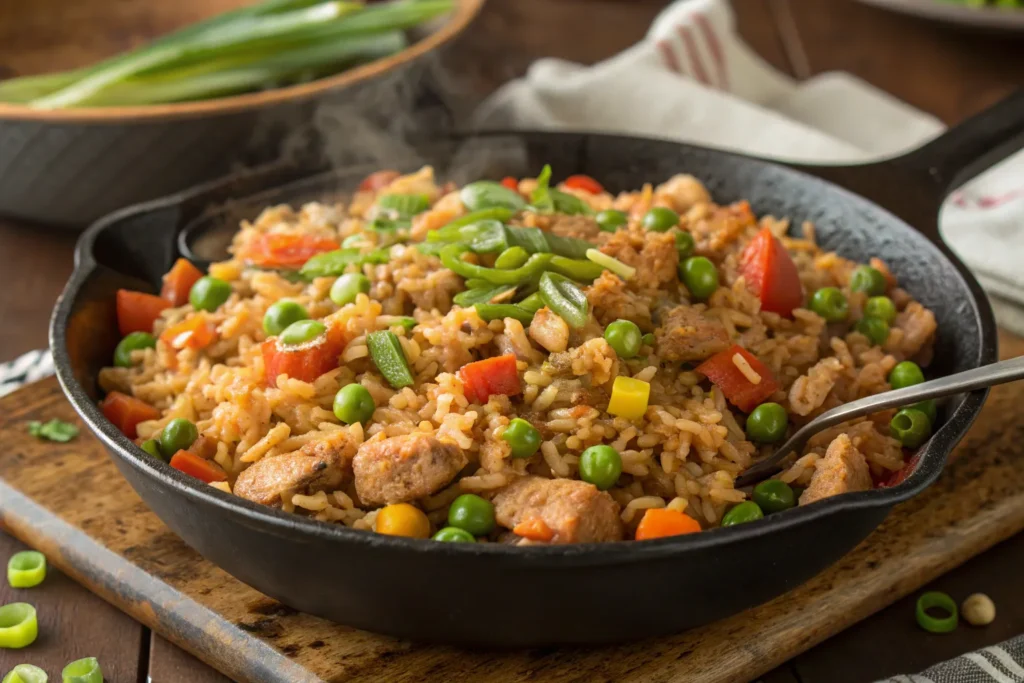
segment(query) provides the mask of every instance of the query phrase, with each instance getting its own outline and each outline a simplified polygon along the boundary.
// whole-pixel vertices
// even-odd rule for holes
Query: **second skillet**
[[[972,393],[949,405],[934,436],[922,450],[915,471],[899,486],[838,496],[745,525],[657,541],[523,548],[492,544],[448,544],[379,535],[315,521],[221,493],[147,456],[104,418],[98,408],[97,372],[108,363],[117,340],[113,292],[119,287],[153,290],[179,253],[179,236],[189,225],[201,232],[235,225],[267,204],[323,198],[355,185],[350,173],[326,173],[310,164],[238,177],[118,213],[94,225],[79,241],[75,271],[56,307],[50,340],[61,385],[78,412],[107,447],[120,471],[161,519],[195,549],[239,579],[297,609],[365,629],[420,640],[505,647],[630,640],[678,631],[727,616],[775,597],[827,567],[867,536],[896,504],[920,492],[939,475],[947,457],[980,410],[986,392]],[[597,178],[613,192],[681,172],[696,174],[719,202],[748,198],[755,212],[812,221],[821,244],[859,262],[880,255],[914,296],[934,312],[940,324],[931,375],[943,375],[989,363],[996,359],[996,335],[991,310],[978,284],[938,237],[937,211],[945,192],[1020,146],[1024,134],[1024,96],[1015,96],[907,157],[861,167],[795,168],[695,146],[655,140],[573,133],[509,133],[451,140],[422,146],[414,157],[381,160],[380,166],[408,171],[431,162],[443,177],[462,182],[482,177],[529,176],[549,162],[561,175],[584,173]]]

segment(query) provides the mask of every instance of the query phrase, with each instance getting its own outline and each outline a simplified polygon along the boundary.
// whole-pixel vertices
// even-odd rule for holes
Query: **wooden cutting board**
[[[767,604],[703,628],[667,638],[615,647],[486,652],[414,644],[343,627],[287,608],[239,582],[189,549],[151,513],[118,473],[100,444],[85,432],[69,445],[40,442],[27,434],[25,422],[55,418],[78,421],[52,378],[0,399],[0,519],[10,533],[47,554],[55,566],[141,622],[236,680],[274,683],[384,681],[549,681],[687,681],[692,683],[750,681],[1024,528],[1024,382],[997,388],[946,472],[930,490],[897,508],[876,532],[837,564],[803,586]],[[1024,354],[1024,340],[1003,336],[1003,357]],[[480,625],[485,629],[489,616],[481,608]]]

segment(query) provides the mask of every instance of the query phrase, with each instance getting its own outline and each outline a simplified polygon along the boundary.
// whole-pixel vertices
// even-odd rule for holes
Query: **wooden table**
[[[772,65],[800,79],[829,70],[846,70],[951,124],[985,108],[1024,82],[1024,65],[1016,38],[977,34],[888,13],[850,0],[734,0],[741,35]],[[926,635],[914,625],[912,596],[899,602],[764,677],[765,683],[850,683],[870,681],[884,675],[915,672],[935,662],[1024,632],[1024,594],[1015,569],[1024,563],[1024,538],[1018,535],[935,582],[934,588],[960,596],[980,590],[992,596],[1000,610],[996,623],[985,629],[960,629],[948,636]],[[536,57],[556,56],[587,63],[597,62],[639,40],[666,0],[491,0],[473,31],[458,42],[455,63],[465,67],[475,86],[483,90],[521,74]],[[108,682],[138,681],[208,683],[227,679],[171,645],[55,571],[34,598],[41,615],[43,633],[60,633],[60,638],[44,639],[33,660],[53,672],[75,657],[100,656]],[[44,346],[50,309],[72,268],[74,234],[0,220],[0,270],[6,277],[0,301],[0,360]],[[0,559],[23,548],[10,537],[0,533]],[[0,651],[0,675],[21,658],[6,651]],[[0,588],[0,604],[10,600],[5,581]],[[586,26],[585,31],[567,33],[566,26]],[[0,52],[0,75],[6,69]]]

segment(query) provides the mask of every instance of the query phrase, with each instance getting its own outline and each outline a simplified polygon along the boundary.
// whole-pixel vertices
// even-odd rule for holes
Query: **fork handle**
[[[770,456],[756,463],[741,474],[736,481],[736,487],[746,486],[762,479],[775,469],[778,463],[794,451],[799,451],[811,437],[823,430],[852,419],[865,416],[885,409],[910,405],[921,401],[949,396],[989,387],[1024,378],[1024,355],[892,391],[884,392],[846,403],[822,414],[802,427]]]

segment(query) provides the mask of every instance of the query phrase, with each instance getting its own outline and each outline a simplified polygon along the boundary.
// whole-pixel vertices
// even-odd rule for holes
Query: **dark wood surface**
[[[800,78],[831,70],[848,71],[951,124],[981,109],[1024,82],[1024,61],[1019,58],[1019,38],[972,32],[889,13],[848,0],[741,0],[734,2],[740,33],[770,64]],[[925,636],[913,626],[911,598],[907,598],[815,648],[765,678],[766,683],[868,681],[886,673],[907,672],[1024,630],[1024,596],[1013,571],[1024,557],[1024,540],[1019,535],[934,582],[937,587],[959,596],[982,589],[996,598],[1001,615],[989,629],[961,629],[949,636]],[[492,0],[472,33],[461,40],[456,60],[483,90],[520,73],[536,58],[549,55],[587,62],[598,61],[637,41],[665,2],[661,0]],[[55,573],[31,600],[53,606],[50,625],[62,635],[37,650],[53,676],[63,661],[103,651],[109,681],[145,681],[147,670],[153,681],[224,681],[221,676],[141,627],[65,577]],[[5,277],[0,300],[0,360],[44,345],[50,308],[71,269],[74,236],[40,227],[0,221],[0,271]],[[120,48],[125,35],[146,37],[166,27],[151,23],[131,24],[140,15],[129,8],[139,3],[92,0],[75,5],[116,5],[127,8],[119,25],[90,26],[88,45],[101,51]],[[8,47],[0,49],[0,75],[17,72]],[[13,540],[0,534],[0,558],[18,548]],[[51,49],[51,64],[62,65],[66,53]],[[566,33],[566,27],[586,22],[586,31]],[[0,669],[6,670],[8,651],[0,652]],[[4,602],[13,599],[5,586],[0,592]],[[123,15],[101,12],[106,19]],[[102,649],[108,638],[114,649]],[[0,0],[0,24],[5,4]]]

